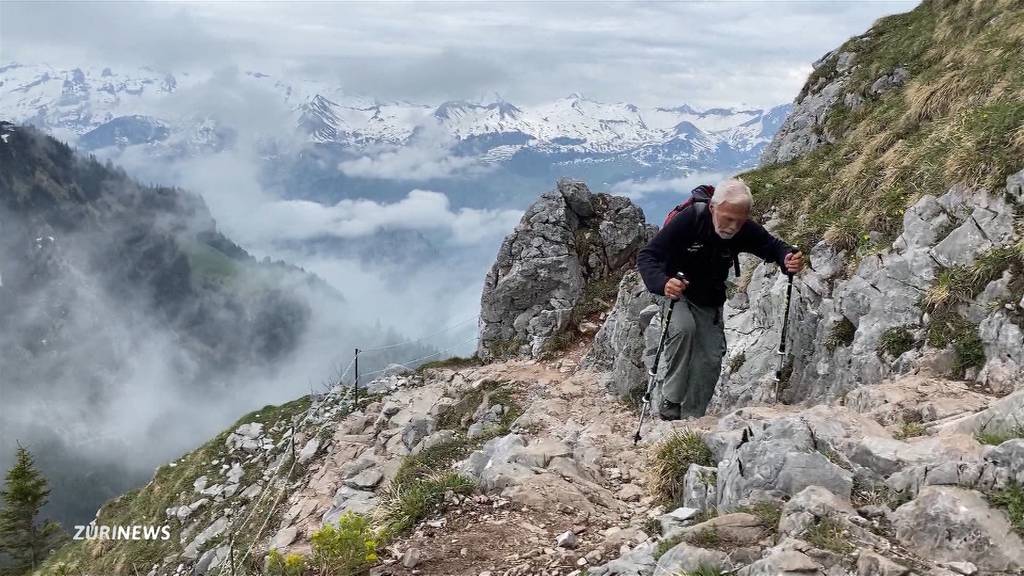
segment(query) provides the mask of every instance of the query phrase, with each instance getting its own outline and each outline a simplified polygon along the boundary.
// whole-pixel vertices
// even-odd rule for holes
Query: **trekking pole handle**
[[[793,254],[798,253],[804,253],[799,247],[792,247],[786,254],[787,257]],[[784,273],[791,278],[794,276],[794,273],[790,272],[786,266],[784,261],[782,268]]]

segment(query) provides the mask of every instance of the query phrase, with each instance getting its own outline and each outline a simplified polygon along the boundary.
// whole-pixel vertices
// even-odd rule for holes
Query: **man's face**
[[[749,208],[741,205],[724,203],[716,206],[710,206],[715,231],[722,239],[730,239],[737,233],[749,217]]]

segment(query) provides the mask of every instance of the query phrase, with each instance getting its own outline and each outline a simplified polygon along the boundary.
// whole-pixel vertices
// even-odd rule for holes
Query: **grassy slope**
[[[924,194],[939,195],[956,183],[996,190],[1004,185],[1006,176],[1024,167],[1024,5],[1006,0],[952,2],[927,1],[911,12],[879,19],[868,33],[849,39],[838,52],[851,51],[858,55],[844,93],[856,92],[868,98],[863,107],[852,111],[840,103],[825,118],[825,129],[836,141],[791,161],[750,171],[743,175],[755,192],[755,215],[762,216],[774,206],[785,221],[780,233],[808,248],[821,239],[862,254],[884,247],[900,233],[903,211]],[[872,83],[898,66],[906,67],[911,76],[902,88],[876,98],[867,95]],[[835,76],[835,56],[812,73],[804,93]],[[882,239],[872,246],[866,234],[870,231],[881,232]]]
[[[167,519],[165,509],[200,499],[193,487],[194,480],[206,474],[211,485],[223,482],[224,474],[220,465],[228,459],[226,442],[227,436],[240,425],[251,422],[261,422],[275,442],[280,441],[285,430],[308,409],[311,400],[307,396],[279,406],[267,406],[246,415],[204,445],[176,460],[174,466],[164,465],[157,469],[153,479],[146,485],[107,502],[101,509],[97,521],[97,525],[170,525],[171,540],[141,540],[73,541],[53,553],[38,574],[100,574],[105,575],[145,573],[163,557],[179,553],[185,548],[178,540],[183,526],[176,521]],[[204,528],[219,516],[222,505],[214,504],[200,509],[188,521],[201,518],[200,529]],[[242,483],[244,488],[263,471],[246,468]],[[272,431],[279,422],[278,430]]]

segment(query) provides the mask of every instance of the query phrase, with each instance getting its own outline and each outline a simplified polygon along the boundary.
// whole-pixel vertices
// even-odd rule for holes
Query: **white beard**
[[[724,233],[721,231],[716,227],[715,226],[715,231],[718,236],[723,239],[727,240],[732,238],[735,236],[735,232],[731,233]]]

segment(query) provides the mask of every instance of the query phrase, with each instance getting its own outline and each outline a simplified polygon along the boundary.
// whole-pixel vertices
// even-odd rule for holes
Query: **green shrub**
[[[270,551],[267,560],[267,567],[269,576],[301,576],[306,568],[306,559],[301,554],[293,553],[283,555],[275,549]]]
[[[683,479],[690,465],[695,464],[709,467],[712,463],[712,454],[700,434],[688,429],[681,431],[675,431],[655,448],[652,460],[653,476],[652,491],[659,500],[671,504],[679,503],[683,494]]]
[[[886,330],[881,336],[878,348],[879,353],[886,353],[895,358],[899,357],[904,353],[914,348],[916,344],[914,337],[906,327],[894,327]]]
[[[347,576],[368,573],[369,569],[377,560],[377,548],[378,536],[365,517],[351,512],[347,512],[340,517],[336,523],[324,526],[311,535],[312,553],[312,560],[319,574],[334,576]]]

